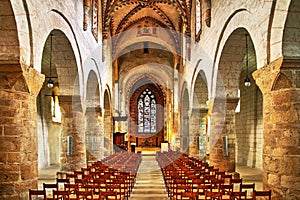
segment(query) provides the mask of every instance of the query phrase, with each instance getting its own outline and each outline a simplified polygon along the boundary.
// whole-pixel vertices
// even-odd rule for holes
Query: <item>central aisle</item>
[[[143,155],[142,158],[142,162],[141,162],[137,176],[136,182],[129,200],[161,200],[165,200],[169,199],[167,194],[166,191],[161,171],[159,166],[156,160],[154,155]]]

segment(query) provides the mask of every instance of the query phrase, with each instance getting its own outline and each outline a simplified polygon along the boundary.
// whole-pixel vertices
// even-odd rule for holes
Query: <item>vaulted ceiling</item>
[[[148,27],[155,26],[153,27],[166,28],[178,32],[182,32],[184,26],[187,33],[189,32],[189,19],[191,8],[191,0],[106,0],[102,1],[103,37],[105,39],[116,35],[122,32],[139,27],[143,27],[149,23]]]

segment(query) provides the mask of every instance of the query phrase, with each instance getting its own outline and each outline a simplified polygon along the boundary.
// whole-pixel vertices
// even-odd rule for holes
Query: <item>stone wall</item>
[[[263,138],[263,127],[262,106],[263,102],[261,93],[259,89],[252,81],[252,85],[248,88],[242,86],[240,92],[241,90],[240,103],[240,111],[236,115],[236,160],[238,164],[245,165],[251,167],[258,168],[262,168],[262,160]]]

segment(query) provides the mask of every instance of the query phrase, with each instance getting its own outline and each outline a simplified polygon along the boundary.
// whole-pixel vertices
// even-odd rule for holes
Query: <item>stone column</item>
[[[211,126],[209,138],[210,150],[209,160],[211,165],[218,167],[222,171],[231,172],[235,172],[235,110],[238,103],[238,98],[224,99],[214,98],[216,99],[210,100],[209,111],[211,118],[211,122],[210,126]]]
[[[0,197],[1,200],[9,200],[28,199],[28,188],[37,188],[38,168],[38,151],[37,122],[37,113],[36,98],[44,81],[44,76],[39,73],[32,68],[26,66],[26,69],[19,65],[0,65],[0,113],[1,111],[0,120]]]
[[[79,96],[66,96],[60,95],[59,98],[60,105],[63,109],[62,118],[62,134],[61,138],[62,142],[61,163],[61,169],[67,171],[74,171],[86,166],[86,157],[85,134],[85,117],[82,108],[80,98]]]
[[[300,145],[300,92],[299,88],[300,84],[300,61],[288,61],[281,58],[254,72],[254,77],[263,94],[263,116],[264,130],[263,141],[263,181],[264,189],[272,189],[272,199],[276,200],[283,199],[285,200],[300,199],[300,194],[299,190],[300,186],[300,153],[299,149]]]
[[[86,111],[87,126],[86,131],[86,136],[87,162],[93,162],[101,159],[102,157],[102,148],[103,132],[103,128],[101,122],[99,121],[99,117],[101,117],[102,119],[101,108],[99,107],[88,107]]]
[[[113,154],[113,129],[112,124],[113,122],[110,111],[107,111],[107,109],[104,113],[104,136],[105,134],[104,141],[104,146],[105,150],[104,155],[106,157],[112,154]]]

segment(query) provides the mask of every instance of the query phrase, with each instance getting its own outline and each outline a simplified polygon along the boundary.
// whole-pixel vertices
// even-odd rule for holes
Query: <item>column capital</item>
[[[10,64],[1,64],[0,67],[0,78],[1,82],[3,82],[0,87],[1,88],[8,89],[12,89],[16,91],[27,92],[31,95],[36,97],[39,93],[43,85],[45,78],[45,76],[37,71],[33,68],[19,63],[12,63]]]
[[[273,87],[274,82],[280,72],[280,69],[282,65],[283,61],[283,57],[281,57],[276,60],[265,66],[255,71],[252,75],[258,86],[262,92],[263,93],[267,93],[271,91]]]

